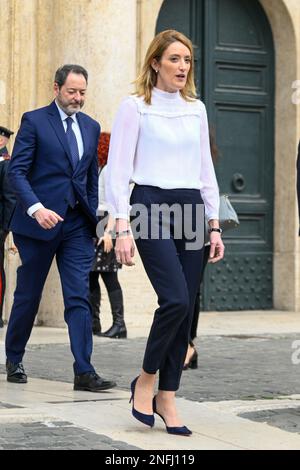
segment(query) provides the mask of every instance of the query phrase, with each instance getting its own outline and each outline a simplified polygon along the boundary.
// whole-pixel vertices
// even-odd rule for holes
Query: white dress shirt
[[[143,185],[151,185],[166,189],[186,188],[191,189],[199,189],[205,205],[206,219],[219,219],[219,191],[211,156],[207,115],[205,106],[199,99],[188,102],[182,98],[180,92],[170,93],[154,88],[152,94],[152,104],[147,106],[142,97],[130,96],[121,103],[112,130],[106,177],[106,198],[113,216],[117,218],[128,219],[130,210],[129,199],[129,186],[131,182]]]
[[[76,113],[70,116],[73,119],[72,128],[76,138],[79,152],[79,159],[81,160],[82,157],[84,152],[84,148],[83,141],[80,129],[76,115]],[[59,112],[64,127],[65,133],[67,130],[67,125],[66,120],[69,116],[61,109],[56,101],[55,102],[55,103]],[[27,210],[27,214],[32,217],[35,211],[36,212],[39,208],[44,208],[43,204],[39,202],[33,205]]]

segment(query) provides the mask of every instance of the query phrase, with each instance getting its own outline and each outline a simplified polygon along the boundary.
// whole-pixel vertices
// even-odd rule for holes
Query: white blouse
[[[151,105],[147,105],[141,97],[129,96],[120,105],[112,130],[106,176],[106,201],[114,218],[128,219],[130,208],[129,202],[130,188],[130,183],[155,186],[165,189],[185,188],[190,189],[199,189],[204,203],[207,220],[219,219],[219,191],[211,156],[207,115],[205,106],[199,99],[188,102],[183,99],[179,91],[174,94],[153,88]]]

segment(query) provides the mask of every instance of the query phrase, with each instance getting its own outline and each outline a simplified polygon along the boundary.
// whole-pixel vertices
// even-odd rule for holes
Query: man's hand
[[[45,208],[41,208],[34,212],[33,216],[37,221],[41,227],[47,230],[50,229],[54,228],[57,224],[59,222],[63,222],[63,218],[61,218],[58,214],[51,210]]]

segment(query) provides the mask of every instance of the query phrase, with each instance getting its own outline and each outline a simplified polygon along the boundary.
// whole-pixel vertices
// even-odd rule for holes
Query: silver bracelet
[[[121,231],[116,231],[116,237],[119,237],[123,235],[130,235],[130,233],[131,233],[129,229]]]

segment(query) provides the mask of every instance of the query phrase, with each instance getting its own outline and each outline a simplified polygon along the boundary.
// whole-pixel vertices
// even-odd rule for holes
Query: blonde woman
[[[203,219],[199,220],[197,209],[203,205],[211,229],[210,238],[210,262],[217,262],[223,258],[224,250],[218,218],[219,208],[219,192],[210,151],[207,116],[204,104],[197,99],[194,81],[193,50],[191,40],[175,30],[167,30],[157,35],[149,47],[141,74],[136,81],[136,93],[122,101],[114,123],[109,153],[106,185],[107,199],[116,220],[116,257],[122,263],[129,266],[133,264],[134,242],[129,223],[129,183],[134,182],[135,186],[130,199],[131,206],[142,205],[146,211],[146,223],[149,236],[136,237],[136,245],[148,276],[157,295],[159,307],[156,311],[147,344],[141,373],[131,384],[132,413],[135,418],[149,426],[154,426],[154,413],[158,414],[165,422],[167,433],[188,436],[193,432],[181,423],[176,407],[175,393],[178,389],[188,345],[190,327],[196,293],[199,285],[203,253],[203,245],[188,250],[185,233],[180,237],[174,235],[179,226],[185,226],[185,217],[189,218],[194,230],[203,227]],[[153,215],[153,206],[163,204],[170,208],[175,204],[182,209],[183,219],[170,217],[170,237],[162,237],[162,228],[167,222],[162,215],[158,220],[160,230],[159,237],[152,237]],[[157,373],[159,374],[158,393],[154,397],[154,391]],[[184,209],[189,206],[188,217]]]

